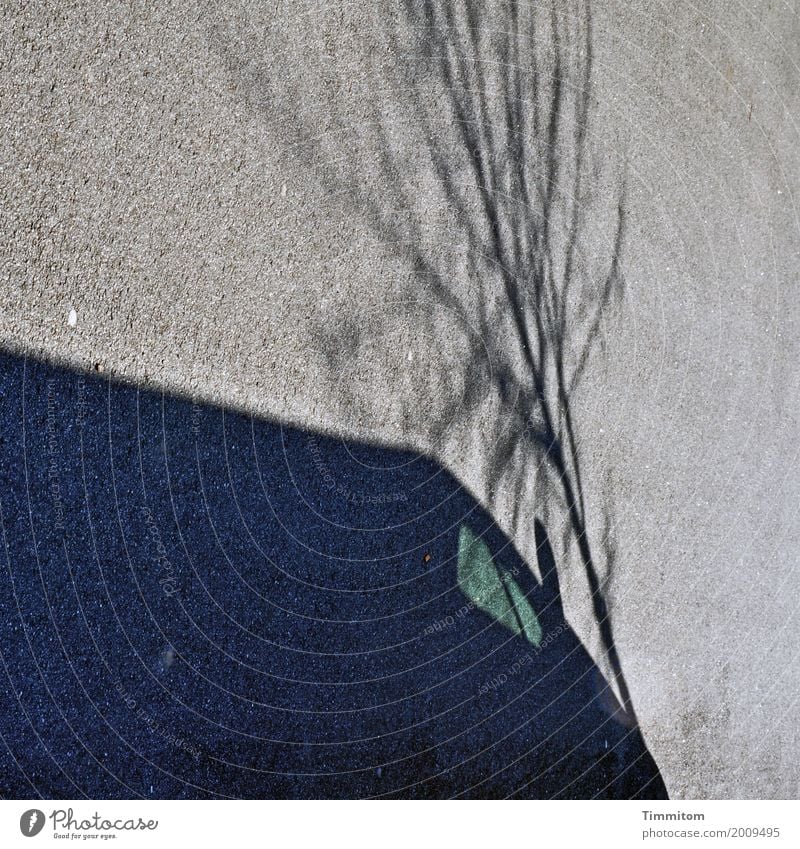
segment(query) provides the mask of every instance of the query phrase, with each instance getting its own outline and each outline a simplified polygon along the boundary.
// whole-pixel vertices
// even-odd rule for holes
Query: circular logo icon
[[[20,821],[20,829],[23,835],[30,837],[38,835],[44,827],[45,821],[45,815],[41,810],[35,809],[31,809],[22,814]]]

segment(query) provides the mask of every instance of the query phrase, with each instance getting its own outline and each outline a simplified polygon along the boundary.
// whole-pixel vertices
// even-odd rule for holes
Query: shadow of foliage
[[[603,584],[613,568],[612,517],[600,506],[605,533],[599,559],[591,539],[573,401],[595,350],[602,345],[605,316],[624,298],[624,280],[620,266],[626,228],[624,175],[613,185],[601,184],[596,153],[590,143],[593,56],[590,0],[528,4],[512,0],[398,0],[377,5],[359,41],[370,79],[355,80],[335,67],[343,61],[325,33],[320,37],[330,58],[314,81],[290,70],[278,79],[268,73],[267,50],[281,51],[289,31],[278,21],[266,34],[247,18],[219,19],[212,28],[212,42],[225,60],[240,95],[282,133],[298,162],[313,170],[321,186],[413,269],[411,289],[447,316],[470,340],[464,392],[438,409],[429,428],[434,448],[456,416],[468,420],[492,392],[503,410],[485,434],[487,493],[493,493],[519,453],[537,459],[535,489],[543,521],[553,509],[566,516],[564,550],[577,552],[587,580],[603,646],[622,704],[620,718],[633,727],[637,720],[617,650]],[[359,333],[352,327],[321,327],[318,340],[333,373],[340,373],[359,346]],[[516,480],[514,526],[530,506],[523,497],[526,481]],[[363,91],[357,102],[350,93],[361,84]]]

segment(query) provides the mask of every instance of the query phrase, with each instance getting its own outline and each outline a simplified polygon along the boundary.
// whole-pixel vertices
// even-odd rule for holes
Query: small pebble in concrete
[[[77,314],[74,308],[70,310],[68,317],[68,325],[71,327],[76,327],[77,323]]]

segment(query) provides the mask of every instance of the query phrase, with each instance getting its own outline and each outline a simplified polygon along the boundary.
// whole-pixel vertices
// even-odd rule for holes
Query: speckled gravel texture
[[[266,588],[245,527],[264,533],[263,500],[238,500],[248,524],[231,511],[228,474],[220,457],[219,416],[208,405],[227,409],[236,429],[250,430],[233,412],[388,448],[422,451],[468,489],[537,576],[535,520],[546,515],[571,631],[606,678],[609,672],[585,576],[565,535],[563,514],[540,497],[541,459],[525,440],[498,443],[498,426],[512,418],[504,392],[519,366],[503,311],[482,326],[481,309],[502,304],[480,253],[488,232],[476,210],[483,199],[451,106],[452,85],[436,73],[435,33],[420,13],[441,2],[95,2],[4,6],[0,14],[0,344],[14,357],[3,364],[4,482],[1,497],[9,545],[31,545],[25,498],[40,499],[47,464],[41,418],[30,433],[30,495],[21,487],[19,362],[45,359],[119,383],[168,392],[164,415],[190,416],[178,399],[198,398],[204,426],[217,428],[206,455],[208,492],[221,501],[219,538]],[[624,209],[624,236],[618,257],[621,296],[606,313],[580,383],[571,399],[590,537],[608,556],[598,565],[620,656],[645,738],[672,797],[797,797],[800,790],[798,623],[798,418],[798,144],[800,24],[792,4],[689,3],[678,0],[576,4],[557,1],[564,48],[576,63],[587,61],[576,34],[591,25],[592,62],[583,179],[574,200],[586,214],[575,265],[591,279],[610,260],[616,209]],[[127,675],[118,625],[97,576],[96,552],[108,557],[116,610],[139,642],[140,660],[159,680],[179,676],[193,707],[263,735],[259,715],[212,692],[180,662],[161,670],[166,643],[125,599],[135,590],[116,529],[118,509],[131,521],[127,542],[144,559],[149,529],[134,510],[142,497],[134,468],[127,468],[113,499],[108,454],[92,456],[87,486],[102,533],[92,540],[86,516],[69,518],[70,560],[113,674],[100,671],[95,643],[75,637],[67,653],[94,699],[118,700],[114,675]],[[31,548],[19,550],[11,566],[29,573],[25,609],[47,681],[59,684],[59,704],[69,722],[89,723],[80,689],[58,645],[41,592],[51,593],[62,630],[84,628],[58,544],[43,530],[38,564]],[[195,553],[211,581],[225,575],[197,505],[196,479],[172,506],[165,492],[167,470],[151,444],[153,508],[166,544]],[[513,2],[447,3],[455,10],[478,9],[478,42],[443,28],[452,50],[486,69],[488,111],[503,125],[494,95],[495,45],[508,29]],[[57,741],[62,768],[82,788],[98,771],[67,742],[66,726],[16,656],[5,659],[38,733]],[[86,431],[122,465],[138,463],[134,395],[118,391],[112,409],[112,441],[99,428]],[[245,653],[229,666],[217,655],[204,674],[236,691],[290,699],[241,663],[252,649],[226,644],[220,620],[220,646]],[[268,634],[271,607],[257,596],[226,585],[226,613]],[[537,43],[543,63],[525,79],[560,78],[569,104],[580,97],[568,66],[556,71],[545,25]],[[179,605],[152,587],[160,617],[181,625],[193,663],[205,652]],[[62,474],[81,487],[77,434],[66,430]],[[68,420],[75,377],[57,377],[56,415]],[[130,715],[122,732],[154,754],[157,741]],[[231,739],[212,754],[243,761],[260,750]],[[121,764],[122,746],[96,717],[97,735],[105,735],[112,773]],[[130,695],[158,717],[164,704],[155,686]],[[192,583],[193,617],[216,616]],[[193,440],[176,424],[174,450],[193,453]],[[571,152],[559,137],[550,149],[566,172]],[[148,439],[157,440],[157,403],[147,401]],[[143,767],[138,789],[169,787]],[[69,779],[58,773],[49,791],[71,794]],[[108,774],[96,792],[123,792]],[[241,457],[241,485],[257,472]],[[30,390],[47,395],[47,373]],[[191,455],[175,467],[194,476]],[[488,352],[476,370],[475,350]]]
[[[563,618],[554,567],[543,544],[540,563],[545,580],[539,585],[494,523],[453,478],[433,462],[416,455],[326,437],[45,367],[2,357],[1,482],[4,569],[0,587],[0,638],[5,680],[0,711],[0,793],[5,796],[201,798],[205,797],[662,798],[665,787],[638,731],[619,721],[608,686]],[[541,625],[541,639],[534,645],[470,603],[458,584],[457,556],[462,525],[489,546],[496,564],[524,591]]]

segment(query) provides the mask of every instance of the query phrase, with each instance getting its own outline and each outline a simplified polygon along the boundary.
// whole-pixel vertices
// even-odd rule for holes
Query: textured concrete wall
[[[566,366],[576,371],[585,342],[589,356],[569,399],[579,450],[589,536],[605,554],[598,566],[627,680],[646,737],[673,796],[797,796],[798,786],[796,600],[798,383],[797,212],[798,18],[793,5],[663,2],[556,3],[514,13],[514,3],[463,4],[411,3],[84,3],[3,11],[0,333],[5,347],[303,425],[432,452],[475,492],[533,564],[533,518],[544,511],[567,527],[564,505],[545,503],[553,489],[540,449],[518,425],[531,387],[503,284],[526,275],[493,267],[492,244],[513,245],[517,225],[552,229],[550,266],[562,282],[571,245],[576,288],[562,298],[574,331],[566,335]],[[567,535],[560,554],[569,617],[600,663],[604,654],[581,558]],[[498,185],[483,186],[469,141],[496,157]],[[524,212],[515,212],[514,155],[529,157],[520,181],[533,189]],[[523,34],[518,53],[504,53],[513,27]],[[556,134],[546,135],[555,104],[561,104]],[[602,281],[613,283],[613,298],[598,300]],[[526,130],[525,145],[514,149],[513,128]],[[463,135],[462,121],[478,123],[478,135]],[[520,82],[519,97],[508,98],[507,81]],[[484,204],[494,197],[496,233]],[[595,326],[586,305],[603,307]],[[511,99],[525,106],[509,118]]]

